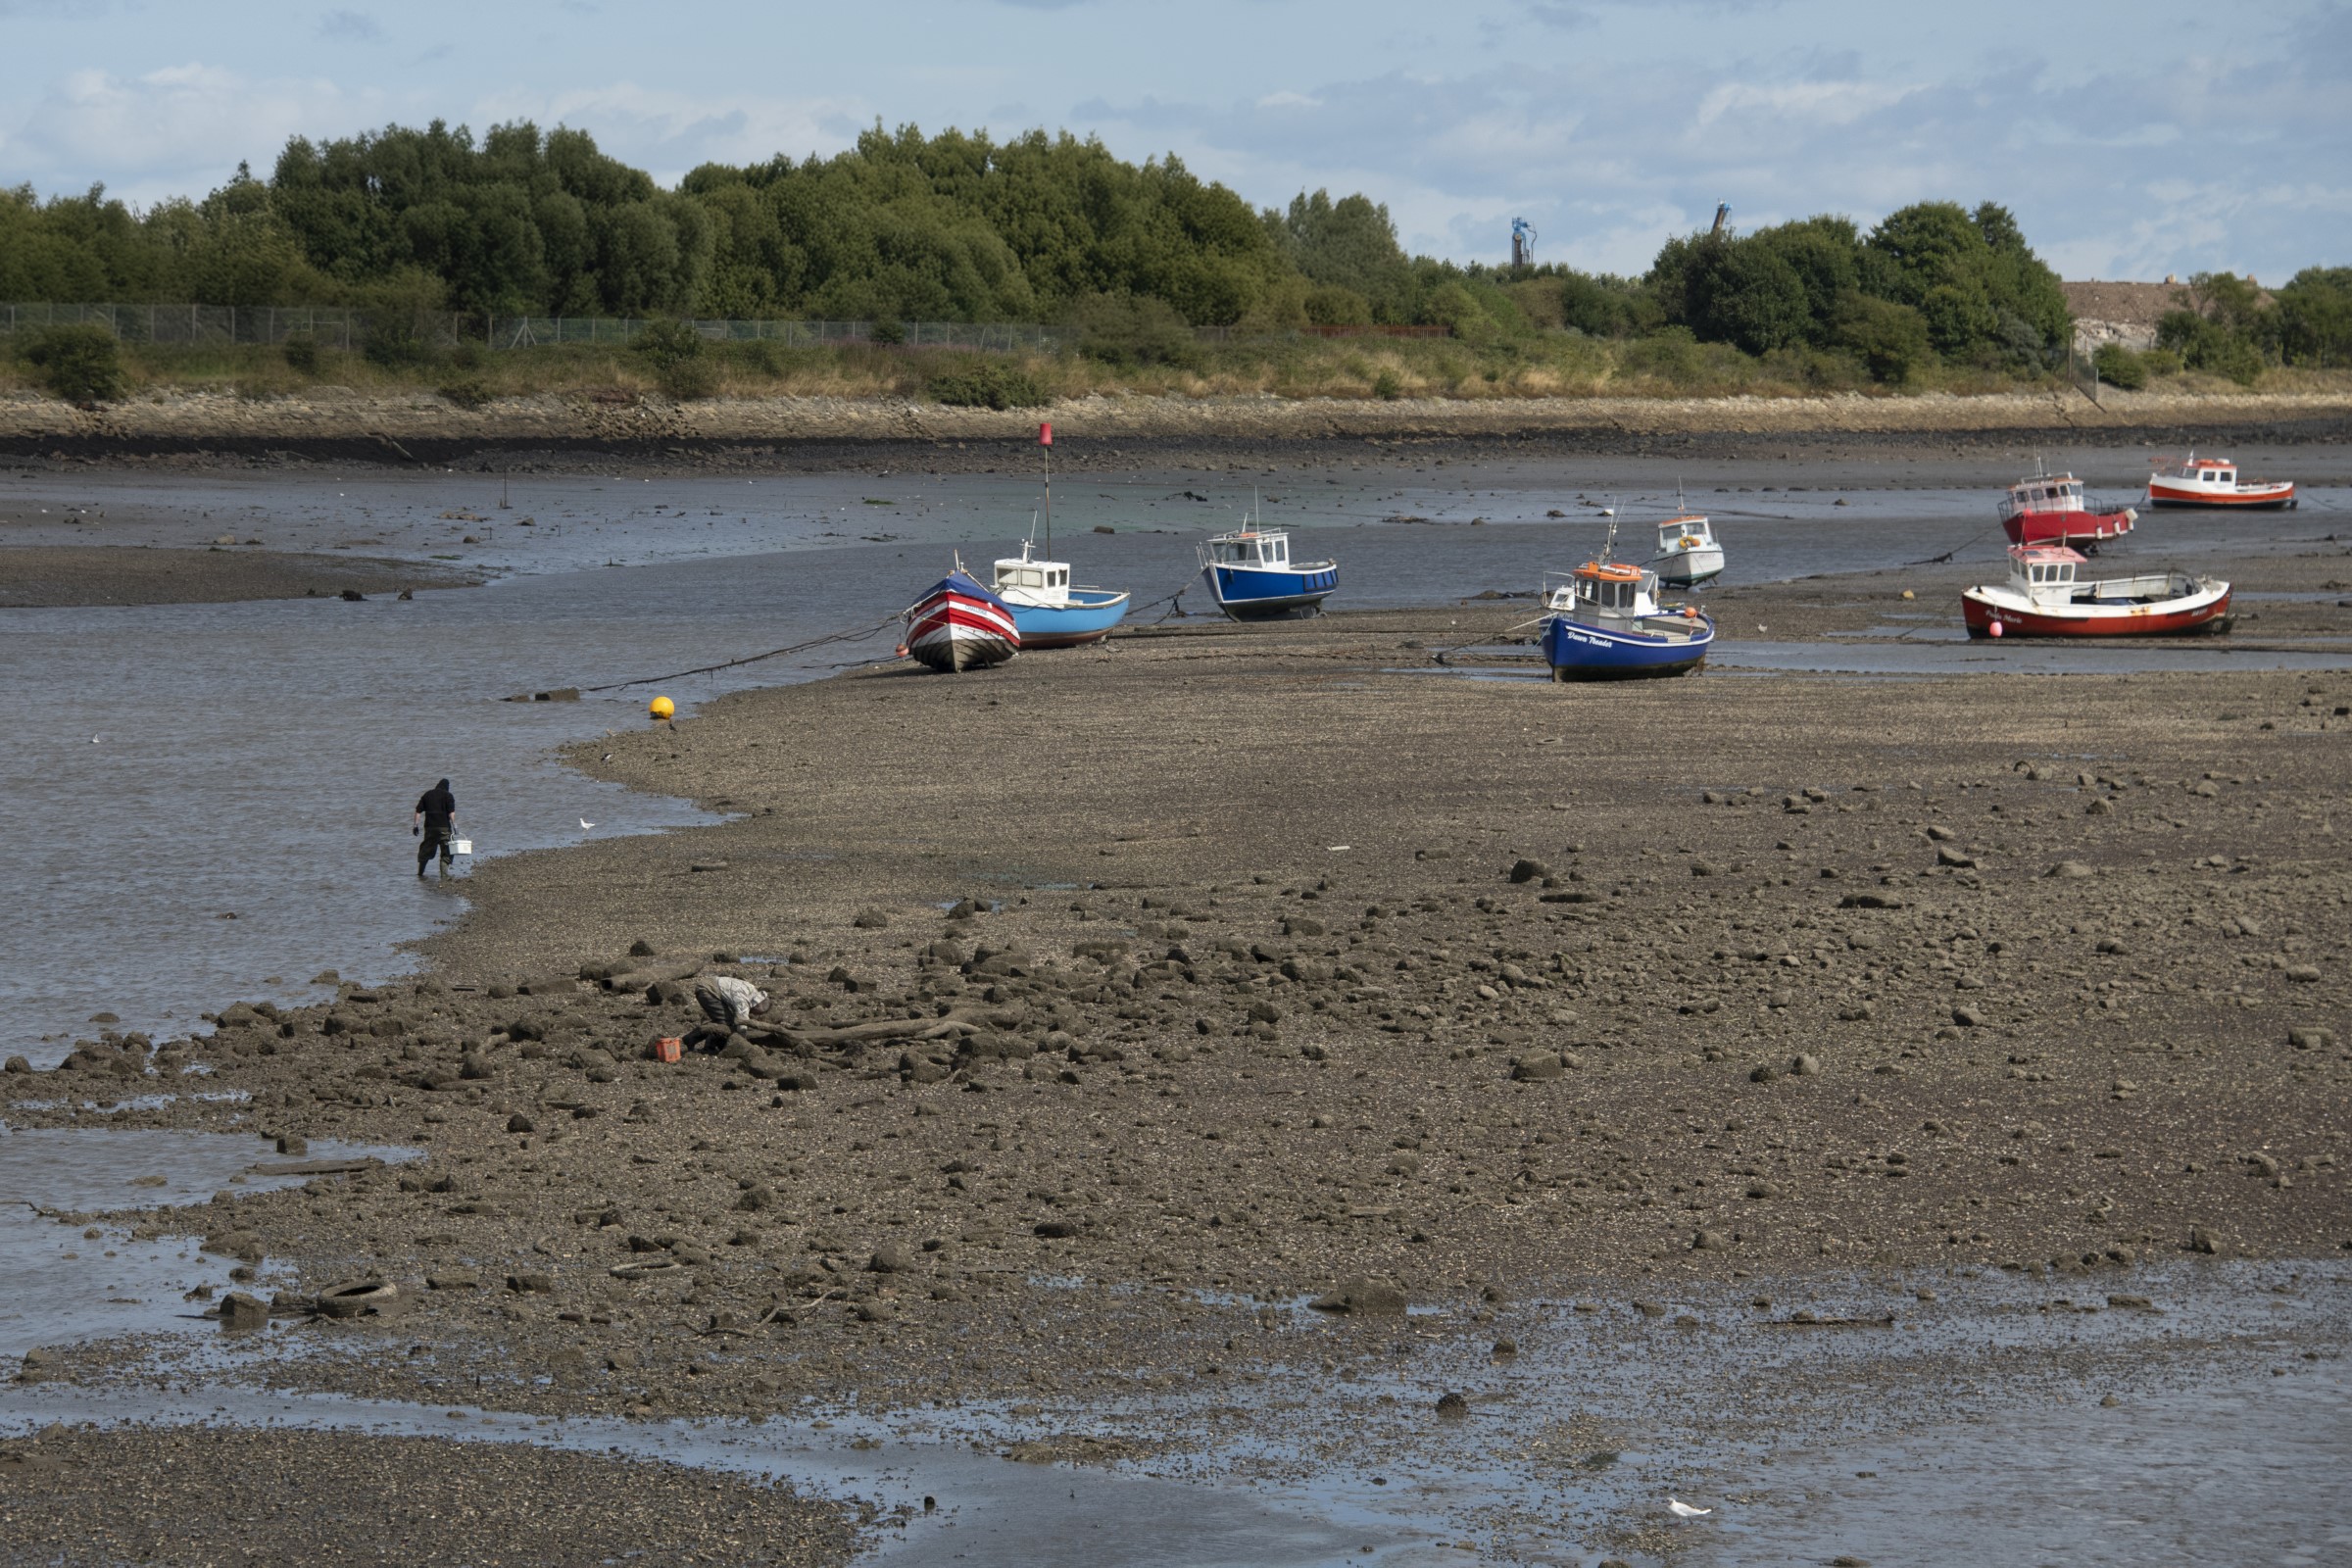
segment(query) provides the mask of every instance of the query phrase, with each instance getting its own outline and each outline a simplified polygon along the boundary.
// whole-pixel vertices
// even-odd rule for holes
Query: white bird
[[[1687,1519],[1703,1516],[1711,1513],[1713,1509],[1696,1507],[1685,1503],[1670,1495],[1668,1505],[1670,1511],[1678,1517]]]
[[[584,831],[591,830],[597,825],[582,817],[579,821],[580,828]]]

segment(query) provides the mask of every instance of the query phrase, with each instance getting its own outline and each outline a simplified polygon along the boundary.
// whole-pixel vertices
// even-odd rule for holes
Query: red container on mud
[[[664,1063],[675,1063],[681,1060],[683,1044],[682,1037],[660,1037],[652,1045],[652,1058]]]

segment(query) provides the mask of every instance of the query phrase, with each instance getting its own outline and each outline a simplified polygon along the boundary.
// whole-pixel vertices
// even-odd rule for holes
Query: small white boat
[[[1644,564],[1661,584],[1671,587],[1693,587],[1713,580],[1725,570],[1726,555],[1705,515],[1686,514],[1658,522],[1657,552]]]
[[[2297,505],[2295,482],[2284,480],[2254,480],[2241,478],[2236,465],[2229,459],[2198,459],[2192,454],[2179,464],[2161,459],[2151,474],[2147,491],[2151,505],[2158,508],[2290,509]]]

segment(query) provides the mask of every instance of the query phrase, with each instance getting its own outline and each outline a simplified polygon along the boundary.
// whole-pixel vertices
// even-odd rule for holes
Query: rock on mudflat
[[[1314,1310],[1350,1315],[1403,1315],[1407,1307],[1407,1298],[1402,1289],[1392,1283],[1365,1278],[1347,1282],[1308,1303]]]

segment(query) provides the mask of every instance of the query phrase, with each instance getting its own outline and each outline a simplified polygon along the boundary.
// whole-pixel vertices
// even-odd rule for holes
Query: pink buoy
[[[2003,625],[1997,618],[1990,622],[1988,629],[1988,635],[1993,638],[2000,638],[2003,634]]]

